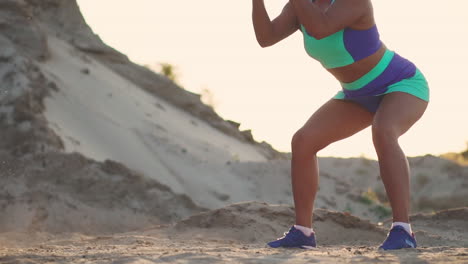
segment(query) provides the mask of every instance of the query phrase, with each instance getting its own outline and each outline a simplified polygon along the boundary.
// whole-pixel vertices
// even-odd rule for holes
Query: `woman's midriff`
[[[337,80],[343,83],[349,83],[353,82],[357,80],[363,76],[376,66],[383,56],[386,50],[386,48],[383,43],[379,50],[370,56],[366,58],[349,65],[342,67],[337,68],[327,69],[332,75],[334,75]]]

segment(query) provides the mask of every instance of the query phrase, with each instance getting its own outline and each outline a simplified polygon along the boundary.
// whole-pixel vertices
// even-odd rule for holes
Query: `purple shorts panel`
[[[383,95],[359,97],[342,99],[342,100],[351,101],[356,103],[363,107],[367,110],[372,113],[376,113],[379,106],[384,96],[384,93]]]
[[[359,97],[374,96],[384,94],[387,90],[389,86],[400,81],[404,79],[410,78],[414,76],[416,72],[416,67],[413,63],[397,54],[395,54],[393,58],[389,64],[383,72],[373,80],[366,85],[356,90],[351,90],[343,89],[343,91],[346,96],[345,98],[348,99]]]

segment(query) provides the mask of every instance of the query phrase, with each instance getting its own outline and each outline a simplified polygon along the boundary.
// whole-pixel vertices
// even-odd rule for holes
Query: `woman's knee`
[[[377,122],[372,125],[372,137],[374,145],[377,149],[387,147],[385,146],[392,145],[397,142],[400,135],[399,129],[397,127],[387,123],[381,122]]]
[[[304,129],[299,129],[294,135],[291,142],[292,152],[298,154],[306,154],[311,155],[315,154],[327,145],[321,142],[320,138],[315,132],[311,131],[307,131]]]

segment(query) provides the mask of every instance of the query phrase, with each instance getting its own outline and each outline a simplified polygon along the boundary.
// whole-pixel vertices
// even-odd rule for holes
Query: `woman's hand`
[[[261,47],[267,47],[273,45],[289,36],[293,33],[299,29],[299,25],[297,17],[291,4],[287,3],[278,17],[271,21],[266,10],[263,0],[252,0],[253,8],[252,15],[253,25],[257,40]]]

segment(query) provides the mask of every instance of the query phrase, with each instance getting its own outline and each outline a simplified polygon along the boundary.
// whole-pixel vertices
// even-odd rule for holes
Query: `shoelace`
[[[293,244],[297,244],[299,237],[297,232],[290,232],[293,230],[289,230],[289,231],[284,233],[283,235],[284,236],[278,239],[280,239],[286,244],[290,245]]]
[[[293,230],[291,229],[288,231],[283,233],[283,236],[276,239],[278,240],[286,238],[288,234]]]

